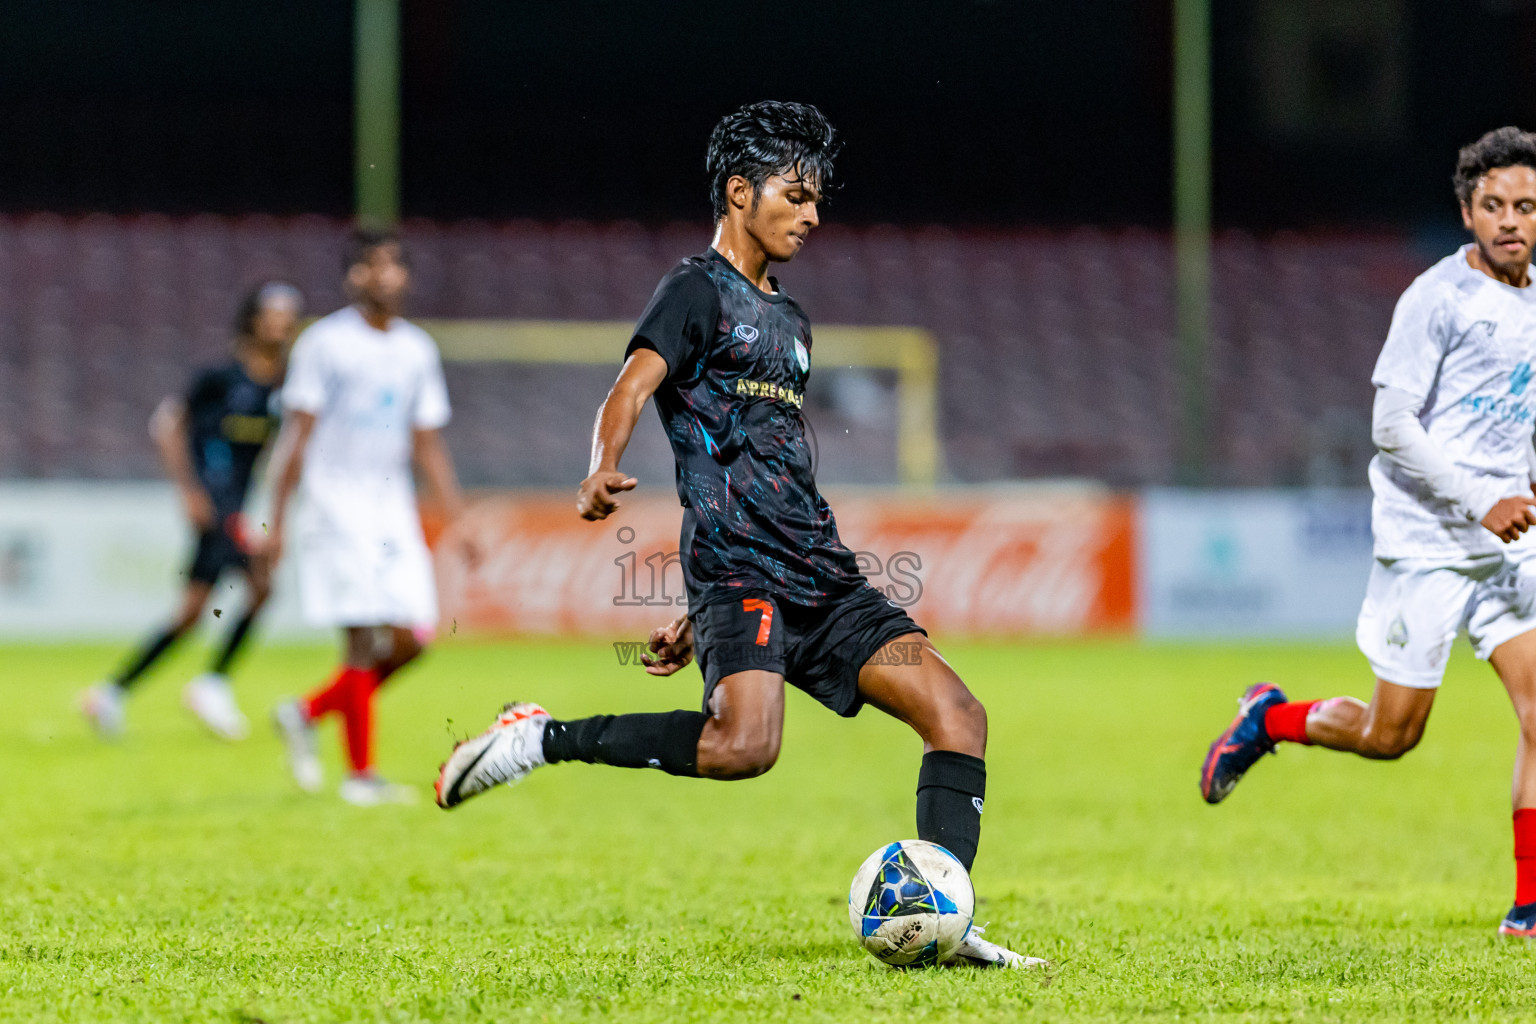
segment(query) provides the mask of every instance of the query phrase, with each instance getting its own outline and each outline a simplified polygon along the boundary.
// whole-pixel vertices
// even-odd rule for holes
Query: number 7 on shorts
[[[774,613],[774,607],[771,602],[758,598],[746,598],[742,600],[743,610],[748,613],[759,611],[761,615],[756,641],[757,646],[768,646]]]

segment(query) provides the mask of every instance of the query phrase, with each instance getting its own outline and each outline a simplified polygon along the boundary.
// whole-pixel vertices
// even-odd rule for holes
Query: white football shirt
[[[1536,350],[1536,285],[1521,289],[1504,284],[1473,268],[1467,261],[1470,243],[1421,274],[1400,298],[1371,381],[1378,387],[1393,387],[1424,399],[1418,417],[1431,441],[1487,495],[1506,496],[1531,493],[1526,453],[1536,426],[1536,387],[1532,387]],[[1372,518],[1377,557],[1459,557],[1508,549],[1497,537],[1461,513],[1446,496],[1432,494],[1378,454],[1368,470],[1374,496]]]
[[[451,413],[438,348],[426,332],[398,317],[383,332],[371,327],[357,309],[349,306],[314,322],[295,341],[281,395],[284,407],[314,415],[317,420],[305,453],[301,489],[306,505],[336,527],[367,525],[368,521],[396,523],[406,511],[415,519],[411,466],[414,429],[439,429],[448,423]]]

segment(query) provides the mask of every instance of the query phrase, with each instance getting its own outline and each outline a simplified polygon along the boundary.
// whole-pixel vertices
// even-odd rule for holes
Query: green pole
[[[400,214],[399,183],[400,64],[399,0],[356,0],[354,47],[355,208],[358,220],[384,226],[395,224]]]
[[[1177,375],[1180,389],[1178,472],[1181,484],[1200,484],[1208,481],[1209,396],[1207,374],[1210,296],[1211,155],[1210,0],[1174,0],[1174,239],[1176,270]]]

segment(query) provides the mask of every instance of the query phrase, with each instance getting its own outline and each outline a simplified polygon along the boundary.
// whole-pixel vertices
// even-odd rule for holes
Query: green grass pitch
[[[693,706],[700,688],[696,669],[664,681],[619,665],[611,647],[598,642],[481,643],[451,637],[384,693],[380,761],[386,775],[422,786],[419,806],[359,809],[292,790],[264,716],[278,695],[307,687],[330,666],[327,647],[255,648],[237,678],[257,735],[239,746],[210,740],[178,705],[180,683],[201,664],[191,650],[149,679],[130,709],[130,735],[117,747],[98,744],[72,712],[73,693],[119,657],[116,647],[0,647],[0,1019],[34,1021],[705,1021],[1536,1020],[1536,947],[1493,934],[1512,890],[1507,791],[1516,724],[1492,672],[1459,650],[1422,747],[1400,763],[1382,765],[1295,746],[1260,764],[1226,804],[1210,809],[1197,797],[1197,763],[1249,680],[1272,677],[1298,698],[1367,691],[1367,668],[1349,646],[1156,646],[1121,641],[949,646],[950,659],[990,708],[989,792],[975,880],[989,936],[1055,962],[1050,973],[886,970],[857,948],[845,916],[846,887],[859,861],[879,844],[911,835],[918,743],[902,727],[872,711],[845,722],[792,691],[781,763],[761,780],[722,784],[580,765],[555,767],[445,814],[430,804],[430,781],[454,734],[480,731],[507,698],[538,699],[558,715]],[[333,782],[338,763],[333,726],[324,735]]]

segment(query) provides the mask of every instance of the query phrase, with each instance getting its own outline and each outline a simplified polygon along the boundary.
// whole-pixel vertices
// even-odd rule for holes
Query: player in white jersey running
[[[450,420],[450,408],[438,350],[429,335],[398,316],[411,277],[399,239],[386,232],[358,231],[344,259],[346,286],[355,303],[315,322],[295,342],[282,395],[286,420],[274,459],[276,482],[268,546],[276,558],[291,533],[299,552],[300,597],[308,622],[345,630],[345,660],[332,679],[306,697],[281,703],[273,719],[287,746],[295,780],[307,791],[321,786],[321,770],[315,751],[314,722],[330,712],[342,716],[350,775],[341,787],[342,798],[359,805],[409,800],[413,791],[384,782],[373,771],[373,698],[378,686],[424,650],[439,617],[431,558],[424,541],[412,483],[413,460],[451,522],[464,504],[440,429]],[[296,488],[303,498],[291,532],[286,509]]]
[[[1532,443],[1536,401],[1536,288],[1531,287],[1530,266],[1536,235],[1536,134],[1503,127],[1461,150],[1454,179],[1463,220],[1474,240],[1421,275],[1400,298],[1375,372],[1372,435],[1379,452],[1370,465],[1375,560],[1357,627],[1357,641],[1378,679],[1369,704],[1350,697],[1291,703],[1273,683],[1254,684],[1242,696],[1238,718],[1212,745],[1202,768],[1201,793],[1210,804],[1223,800],[1253,763],[1283,741],[1317,745],[1374,759],[1398,759],[1421,739],[1456,633],[1465,628],[1479,658],[1490,661],[1509,693],[1521,725],[1513,787],[1516,875],[1515,904],[1498,931],[1536,938],[1536,538],[1523,536],[1536,522],[1536,455]]]

